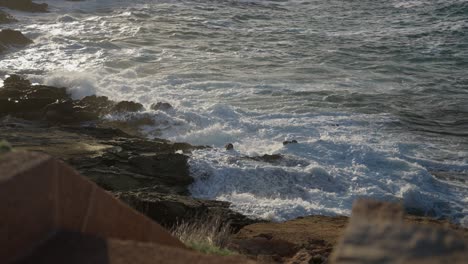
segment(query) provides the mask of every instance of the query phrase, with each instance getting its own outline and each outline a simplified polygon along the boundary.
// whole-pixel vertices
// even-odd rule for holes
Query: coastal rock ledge
[[[0,7],[6,7],[15,10],[30,12],[47,12],[48,8],[48,4],[44,3],[40,3],[40,4],[32,2],[32,0],[0,0]]]

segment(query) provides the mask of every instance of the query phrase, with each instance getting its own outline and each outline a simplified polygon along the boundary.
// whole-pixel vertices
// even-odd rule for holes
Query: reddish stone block
[[[91,205],[90,198],[92,191],[95,187],[93,183],[81,176],[74,170],[60,161],[58,164],[57,179],[58,190],[57,191],[58,218],[59,220],[58,224],[61,229],[78,231],[82,230],[85,219],[87,215],[89,206]]]
[[[13,259],[17,258],[34,247],[41,241],[47,238],[53,233],[56,221],[55,212],[55,173],[56,169],[55,162],[51,159],[45,156],[37,154],[25,154],[25,157],[20,154],[8,154],[4,157],[2,156],[0,162],[0,235],[0,259],[3,263],[7,263]]]

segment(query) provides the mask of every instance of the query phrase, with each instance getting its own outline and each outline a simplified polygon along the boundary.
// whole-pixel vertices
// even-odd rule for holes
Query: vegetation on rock
[[[172,234],[183,242],[189,247],[202,253],[216,255],[220,255],[224,256],[237,254],[237,253],[226,248],[229,243],[231,235],[231,231],[229,223],[225,223],[219,215],[218,216],[195,218],[191,221],[185,221],[175,226],[172,230]]]

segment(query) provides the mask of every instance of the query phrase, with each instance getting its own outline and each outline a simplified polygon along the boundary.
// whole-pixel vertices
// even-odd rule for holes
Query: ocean
[[[445,218],[468,227],[468,0],[362,0],[358,1],[276,0],[90,0],[79,2],[44,0],[50,7],[50,13],[26,13],[10,11],[20,22],[0,27],[18,29],[35,41],[31,46],[0,55],[0,76],[13,73],[21,74],[38,83],[68,87],[74,98],[95,94],[118,100],[132,100],[142,103],[148,110],[137,114],[106,116],[107,119],[128,119],[137,115],[151,118],[157,124],[140,127],[145,136],[210,146],[214,148],[194,151],[190,159],[191,174],[196,179],[190,190],[194,197],[230,201],[233,209],[246,215],[279,221],[312,214],[349,215],[354,199],[363,198],[400,202],[412,213]],[[169,110],[150,110],[150,104],[168,101],[174,108]],[[247,158],[280,153],[282,159],[270,161]],[[226,151],[223,146],[228,143],[234,144],[234,150]],[[297,144],[282,145],[284,140],[298,140]]]

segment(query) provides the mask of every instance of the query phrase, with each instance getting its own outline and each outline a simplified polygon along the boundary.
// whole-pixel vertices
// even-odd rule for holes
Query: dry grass
[[[190,222],[183,222],[175,226],[172,230],[172,234],[182,241],[185,245],[205,254],[224,255],[232,255],[236,253],[225,248],[228,244],[232,233],[229,224],[222,221],[221,217],[217,216],[212,217],[199,217]]]

